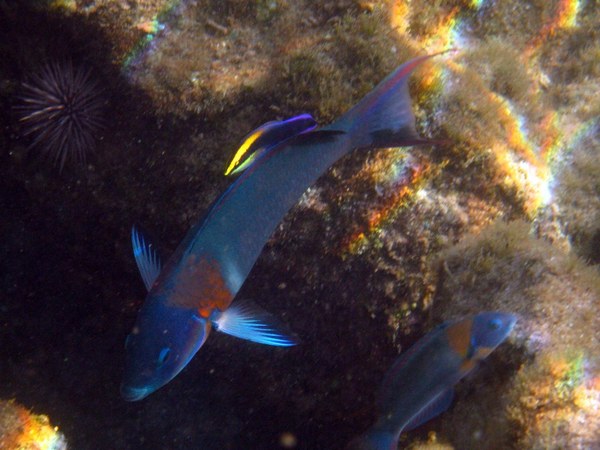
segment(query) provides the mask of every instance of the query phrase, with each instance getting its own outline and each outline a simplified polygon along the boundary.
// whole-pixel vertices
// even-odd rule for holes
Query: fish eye
[[[495,319],[491,319],[488,324],[488,327],[493,330],[497,330],[501,328],[502,323],[500,319],[494,318]]]
[[[163,365],[168,359],[170,352],[170,348],[166,347],[160,351],[157,362],[158,367],[159,366]]]

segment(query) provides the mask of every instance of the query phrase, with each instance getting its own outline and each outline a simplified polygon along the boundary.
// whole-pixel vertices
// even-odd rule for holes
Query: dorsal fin
[[[266,150],[288,139],[316,128],[317,124],[313,117],[308,114],[302,114],[283,121],[271,121],[264,124],[259,127],[246,136],[225,172],[225,176],[239,173],[246,169],[256,158]]]

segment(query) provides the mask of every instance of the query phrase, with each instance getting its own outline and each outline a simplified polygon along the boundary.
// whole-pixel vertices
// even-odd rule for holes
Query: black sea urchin
[[[102,111],[104,102],[98,89],[98,83],[91,76],[91,70],[73,66],[71,62],[66,63],[50,63],[44,66],[38,74],[33,75],[29,81],[23,83],[21,103],[18,107],[23,134],[32,138],[31,146],[41,149],[62,170],[67,158],[85,164],[87,152],[95,147],[95,135],[102,127]]]

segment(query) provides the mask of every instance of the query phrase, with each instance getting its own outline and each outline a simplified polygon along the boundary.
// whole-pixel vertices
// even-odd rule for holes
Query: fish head
[[[499,345],[508,337],[517,321],[516,315],[510,313],[496,312],[484,312],[474,316],[471,331],[471,351],[476,359],[484,359]]]
[[[166,384],[178,374],[188,363],[205,341],[210,331],[210,321],[197,315],[197,311],[185,308],[169,306],[149,295],[139,314],[135,325],[125,342],[126,357],[124,378],[121,387],[121,394],[124,399],[130,401],[140,400]]]

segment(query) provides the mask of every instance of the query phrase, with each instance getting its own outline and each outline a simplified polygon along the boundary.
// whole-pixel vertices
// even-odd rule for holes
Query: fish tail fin
[[[391,432],[375,430],[372,430],[359,437],[352,440],[345,449],[348,450],[396,450],[398,443],[398,437]]]
[[[419,137],[415,129],[415,119],[412,109],[408,86],[408,80],[411,73],[425,61],[438,54],[418,57],[408,61],[400,66],[382,81],[366,96],[355,106],[329,128],[343,130],[351,136],[353,143],[352,148],[371,148],[394,147],[436,143]]]

